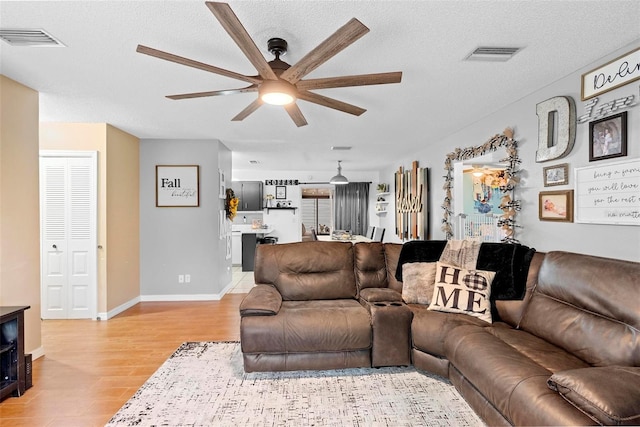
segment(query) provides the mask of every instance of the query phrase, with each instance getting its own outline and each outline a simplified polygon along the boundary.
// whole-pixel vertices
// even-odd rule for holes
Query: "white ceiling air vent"
[[[332,145],[331,150],[336,151],[345,151],[350,150],[353,148],[350,146],[333,146]]]
[[[471,61],[500,62],[505,62],[512,58],[515,54],[521,50],[521,48],[515,47],[478,47],[467,56],[464,60]]]
[[[32,47],[65,47],[65,45],[57,39],[42,29],[0,29],[0,39],[13,46]]]

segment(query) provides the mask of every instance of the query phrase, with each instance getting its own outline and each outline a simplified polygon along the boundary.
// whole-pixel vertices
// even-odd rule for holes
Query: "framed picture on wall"
[[[278,199],[286,199],[286,186],[276,186],[276,193],[275,198]]]
[[[539,220],[544,221],[573,222],[573,200],[574,190],[562,190],[560,191],[544,191],[539,193]]]
[[[226,193],[225,176],[224,172],[220,169],[218,170],[219,178],[219,198],[222,199],[226,199]]]
[[[546,167],[543,168],[544,185],[545,187],[559,185],[564,185],[568,184],[568,164],[564,163],[566,164],[562,164]]]
[[[199,165],[156,165],[156,207],[199,207]]]
[[[589,161],[593,161],[618,157],[627,156],[627,111],[590,122],[589,127],[590,142],[589,149]]]

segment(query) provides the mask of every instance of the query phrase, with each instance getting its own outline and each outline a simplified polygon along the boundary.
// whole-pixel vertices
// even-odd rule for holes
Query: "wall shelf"
[[[267,210],[267,214],[270,210],[290,210],[294,211],[298,209],[297,207],[265,207],[266,208],[263,208]]]

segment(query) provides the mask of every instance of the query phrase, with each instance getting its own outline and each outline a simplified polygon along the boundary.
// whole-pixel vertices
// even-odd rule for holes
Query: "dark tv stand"
[[[9,396],[21,396],[24,392],[26,388],[26,369],[24,351],[24,311],[31,306],[0,306],[0,402]]]

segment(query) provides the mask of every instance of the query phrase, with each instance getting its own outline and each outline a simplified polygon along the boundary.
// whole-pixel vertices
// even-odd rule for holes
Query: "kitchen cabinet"
[[[232,265],[242,265],[242,231],[232,231]]]
[[[239,200],[238,211],[263,211],[263,183],[260,181],[233,181],[231,187]]]

